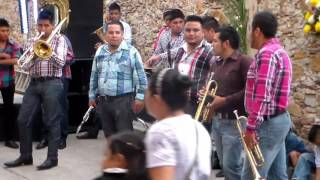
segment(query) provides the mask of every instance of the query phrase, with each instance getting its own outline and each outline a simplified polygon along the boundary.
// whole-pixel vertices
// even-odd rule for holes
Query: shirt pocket
[[[132,69],[131,65],[129,61],[126,61],[122,62],[116,65],[112,68],[110,70],[110,74],[111,78],[115,78],[119,80],[128,80],[132,79]]]

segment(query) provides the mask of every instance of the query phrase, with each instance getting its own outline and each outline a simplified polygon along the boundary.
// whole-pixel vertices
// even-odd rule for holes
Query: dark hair
[[[128,172],[127,177],[128,175],[128,179],[137,180],[147,179],[147,175],[146,164],[145,166],[146,161],[145,148],[143,140],[143,135],[137,132],[130,131],[126,131],[111,136],[109,140],[109,148],[112,154],[117,154],[117,153],[121,154],[125,157],[127,165]]]
[[[105,32],[107,32],[109,25],[119,25],[123,33],[124,29],[123,24],[119,21],[110,21],[112,22],[108,22],[106,25],[106,29]]]
[[[10,27],[9,24],[7,20],[3,18],[0,18],[0,27]]]
[[[170,15],[168,18],[168,20],[172,21],[173,20],[179,18],[184,19],[185,17],[184,13],[179,9],[172,9],[172,11],[171,9],[169,13]]]
[[[219,27],[220,26],[218,22],[214,17],[210,16],[205,16],[201,19],[203,19],[203,28],[208,30],[213,29],[215,31],[217,31]]]
[[[190,15],[186,17],[185,22],[185,23],[190,22],[199,22],[201,25],[202,27],[204,23],[203,24],[203,20],[200,16],[194,15]]]
[[[221,42],[224,42],[228,40],[230,45],[233,49],[238,49],[240,45],[240,38],[238,33],[235,28],[234,28],[231,26],[226,26],[224,27],[220,27],[217,31],[219,34],[219,40],[220,38]]]
[[[115,10],[119,10],[117,11],[121,12],[121,8],[115,1],[113,4],[112,2],[109,6],[109,11]]]
[[[263,12],[259,12],[254,16],[252,24],[252,30],[255,30],[258,26],[266,38],[271,38],[276,36],[278,25],[277,19],[271,12],[265,11],[261,11]]]
[[[44,9],[41,11],[40,12],[38,16],[38,21],[41,20],[49,20],[49,21],[52,25],[54,22],[54,20],[53,13],[48,10]]]
[[[188,100],[187,90],[191,87],[192,83],[188,76],[181,75],[177,70],[171,69],[164,69],[162,70],[157,72],[151,77],[151,81],[149,87],[152,95],[157,94],[158,94],[163,98],[166,103],[171,109],[173,111],[178,110],[184,108]]]
[[[163,14],[163,19],[165,20],[169,20],[171,16],[171,13],[172,9],[170,9],[166,10]]]
[[[319,130],[320,132],[320,125],[313,125],[309,132],[308,136],[308,140],[313,143],[316,141],[316,137],[319,136],[316,134],[320,133]]]

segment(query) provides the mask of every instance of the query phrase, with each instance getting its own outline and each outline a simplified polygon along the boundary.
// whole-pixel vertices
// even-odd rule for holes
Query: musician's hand
[[[10,59],[11,57],[11,55],[6,53],[0,53],[0,59]]]
[[[89,108],[91,106],[96,107],[96,101],[94,100],[89,100]]]
[[[246,131],[244,137],[245,142],[249,149],[253,149],[256,144],[258,143],[257,141],[255,132],[252,132]]]
[[[96,43],[94,48],[97,50],[102,44],[103,43],[100,42]]]
[[[139,113],[143,110],[144,106],[144,101],[139,100],[135,100],[133,104],[133,107],[132,108],[134,113],[138,114]]]
[[[157,63],[155,62],[160,61],[160,56],[154,56],[150,57],[145,63],[144,61],[144,66],[147,67],[152,67],[154,63]]]
[[[216,109],[220,108],[226,104],[226,98],[225,97],[217,96],[218,95],[214,96],[214,99],[212,104],[210,105],[215,109]]]
[[[198,103],[202,101],[205,94],[205,88],[203,88],[198,92],[197,96],[198,94]]]

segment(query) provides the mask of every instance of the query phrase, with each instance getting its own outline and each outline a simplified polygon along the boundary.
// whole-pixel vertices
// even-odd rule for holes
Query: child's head
[[[156,118],[160,117],[157,115],[163,111],[168,110],[173,112],[178,110],[182,110],[185,106],[188,100],[188,96],[187,91],[191,87],[192,83],[189,77],[180,74],[177,70],[171,69],[163,69],[163,70],[156,72],[151,78],[148,89],[146,93],[146,107],[149,113]]]
[[[309,132],[308,139],[311,142],[317,145],[320,145],[320,125],[313,125]]]
[[[122,168],[128,170],[128,175],[129,179],[138,179],[146,175],[145,160],[145,148],[143,140],[143,135],[136,132],[124,132],[116,134],[110,137],[108,141],[108,148],[105,159],[103,163],[103,169],[114,168]]]

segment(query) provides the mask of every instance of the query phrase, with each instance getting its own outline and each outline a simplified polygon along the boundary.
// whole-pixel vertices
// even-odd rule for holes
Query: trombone
[[[244,139],[245,136],[241,125],[241,120],[247,121],[247,117],[243,116],[238,116],[237,110],[235,110],[233,111],[236,117],[236,124],[240,135],[240,139],[243,145],[244,150],[247,156],[254,178],[254,180],[265,180],[259,173],[257,169],[259,167],[263,166],[264,162],[264,158],[258,144],[254,146],[254,147],[251,151],[247,145]]]
[[[50,47],[50,43],[55,35],[59,33],[61,29],[63,24],[66,22],[67,18],[66,16],[55,28],[47,39],[46,41],[40,39],[44,36],[44,32],[42,32],[37,36],[35,37],[35,41],[23,54],[18,60],[17,63],[20,68],[24,68],[26,64],[37,58],[46,59],[47,59],[50,57],[51,57],[53,51],[51,45]]]
[[[197,110],[195,116],[195,120],[203,122],[209,122],[211,119],[213,115],[213,111],[210,106],[210,105],[213,101],[218,87],[218,83],[214,80],[213,79],[213,72],[210,76],[209,81],[206,86],[205,92],[204,96],[199,105],[197,108]]]

